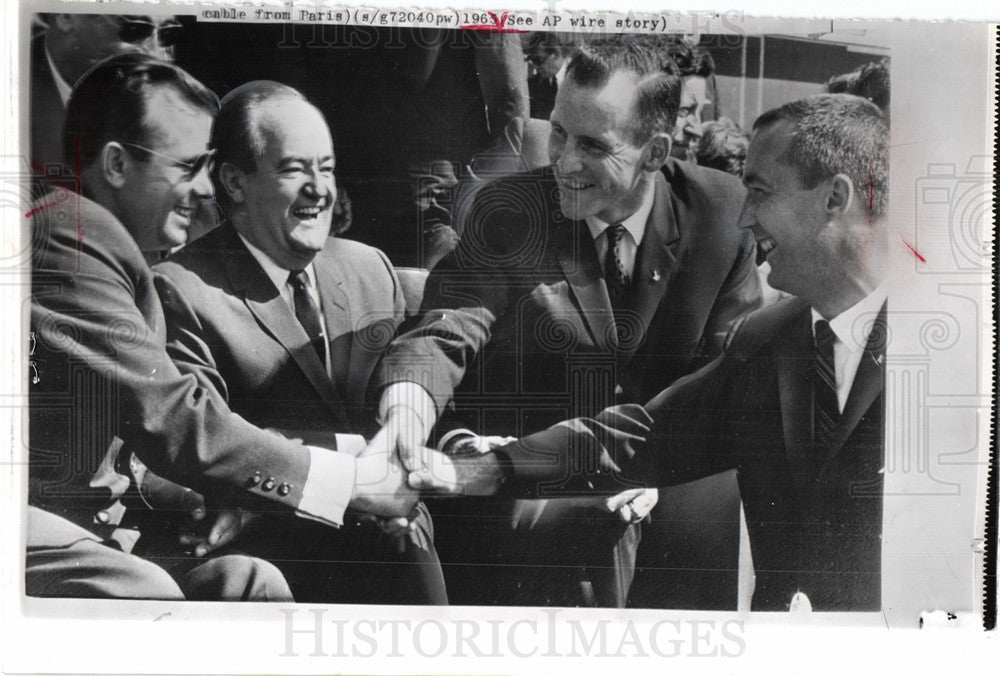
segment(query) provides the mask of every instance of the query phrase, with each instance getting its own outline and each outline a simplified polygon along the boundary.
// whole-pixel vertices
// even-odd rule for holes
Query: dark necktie
[[[814,377],[813,387],[814,393],[814,419],[813,434],[814,442],[818,447],[827,448],[840,417],[837,393],[834,353],[834,346],[836,335],[826,320],[818,320],[814,326],[815,350],[813,363]]]
[[[629,279],[624,266],[624,239],[628,233],[625,227],[619,223],[608,227],[605,232],[607,236],[607,252],[604,263],[604,275],[612,305],[616,307],[629,285]]]
[[[310,280],[304,270],[290,272],[288,280],[294,291],[293,295],[295,314],[310,340],[321,362],[326,366],[326,342],[323,330],[319,307],[309,292]]]

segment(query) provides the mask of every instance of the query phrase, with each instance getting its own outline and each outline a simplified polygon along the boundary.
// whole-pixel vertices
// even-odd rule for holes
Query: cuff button
[[[277,490],[277,494],[283,497],[288,495],[291,491],[291,486],[287,483],[283,483],[278,486]]]
[[[252,487],[258,485],[262,482],[263,478],[262,474],[259,472],[255,472],[248,480],[248,486]]]
[[[274,489],[276,485],[276,480],[272,477],[270,477],[266,480],[265,480],[261,486],[261,490],[266,491],[270,491]]]

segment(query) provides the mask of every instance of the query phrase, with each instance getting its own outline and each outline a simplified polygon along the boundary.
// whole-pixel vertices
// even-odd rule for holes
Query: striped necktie
[[[309,292],[310,280],[304,269],[290,272],[288,280],[294,291],[293,298],[296,317],[308,336],[312,345],[320,359],[321,363],[326,364],[326,340],[324,335],[319,307]]]
[[[834,345],[837,339],[836,335],[826,320],[818,320],[814,325],[815,347],[813,362],[813,388],[814,396],[813,401],[814,413],[813,437],[815,445],[821,448],[828,448],[840,417],[838,400],[834,354]]]
[[[622,224],[617,224],[608,227],[605,232],[607,236],[607,251],[604,263],[604,275],[612,305],[612,307],[616,307],[629,285],[629,278],[625,269],[624,260],[623,241],[628,232]]]

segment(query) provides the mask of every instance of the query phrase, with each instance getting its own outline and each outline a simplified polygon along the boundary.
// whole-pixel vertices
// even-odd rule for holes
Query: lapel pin
[[[661,275],[658,269],[653,269],[651,272],[651,283],[658,283],[661,279]]]
[[[875,362],[878,366],[882,366],[884,361],[884,355],[880,354],[874,357]]]

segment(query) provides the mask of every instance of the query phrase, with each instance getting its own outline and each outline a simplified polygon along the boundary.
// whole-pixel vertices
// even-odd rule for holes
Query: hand
[[[199,532],[191,528],[182,529],[179,538],[181,544],[188,547],[194,546],[193,551],[196,557],[203,557],[227,545],[234,540],[247,525],[257,518],[257,515],[236,507],[217,511],[213,525],[207,533]],[[205,515],[203,507],[199,516],[191,515],[193,525],[203,520]]]
[[[389,412],[385,424],[376,436],[386,434],[386,441],[392,441],[403,467],[408,471],[413,471],[421,468],[422,448],[427,436],[427,431],[422,420],[413,409],[407,406],[398,405],[392,407]]]
[[[497,448],[516,441],[516,437],[484,436],[465,434],[447,442],[442,450],[446,454],[453,457],[474,456],[488,453]]]
[[[374,523],[387,535],[395,541],[396,548],[399,553],[403,553],[406,549],[409,536],[416,526],[416,522],[410,517],[379,518],[371,514],[361,514],[357,517],[362,521]]]
[[[658,501],[658,490],[654,488],[640,488],[625,491],[606,500],[604,506],[608,512],[617,513],[622,522],[631,523],[637,523],[645,519]]]
[[[411,513],[419,499],[417,492],[408,486],[405,473],[400,464],[394,445],[395,437],[391,428],[387,425],[378,432],[365,449],[356,459],[356,472],[354,492],[349,506],[355,510],[371,514],[378,517],[389,518],[407,516]]]
[[[495,494],[506,479],[505,471],[498,458],[490,453],[453,457],[429,448],[421,447],[421,468],[409,474],[408,481],[412,488],[442,496],[481,496]]]

